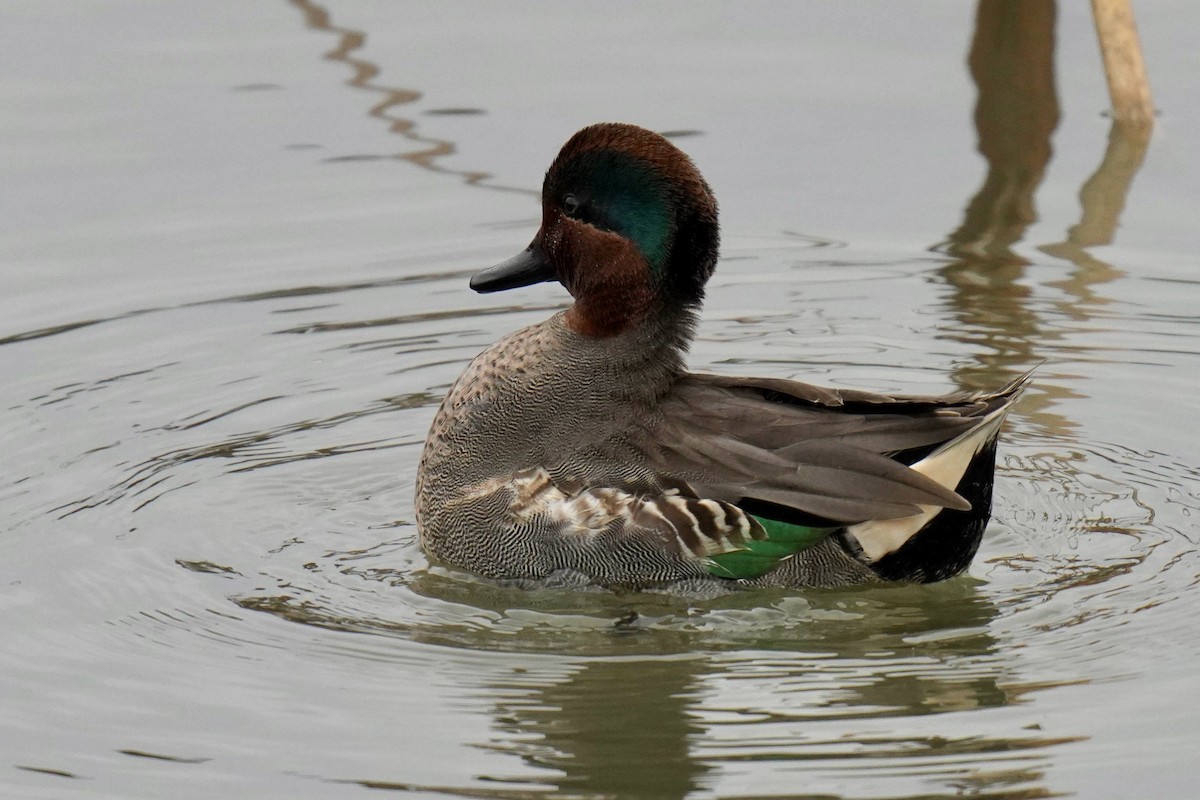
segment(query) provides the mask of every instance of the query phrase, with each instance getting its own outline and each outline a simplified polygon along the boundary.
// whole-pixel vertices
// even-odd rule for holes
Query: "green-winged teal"
[[[687,372],[683,359],[718,252],[718,206],[691,159],[660,135],[627,124],[599,124],[581,130],[566,143],[544,178],[541,227],[525,252],[472,278],[474,290],[489,293],[557,279],[575,299],[571,308],[505,337],[478,355],[451,388],[436,416],[422,455],[416,490],[416,511],[422,546],[434,560],[486,576],[528,584],[596,585],[614,588],[773,586],[814,587],[892,581],[930,582],[954,576],[970,564],[990,515],[997,434],[1026,377],[992,393],[962,393],[937,397],[894,396],[819,387],[783,379],[727,377]]]

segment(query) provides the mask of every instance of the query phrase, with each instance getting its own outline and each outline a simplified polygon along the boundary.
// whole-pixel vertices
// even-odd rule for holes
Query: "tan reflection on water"
[[[348,65],[354,73],[346,83],[357,89],[382,95],[382,99],[369,108],[368,115],[388,123],[390,131],[422,146],[418,149],[394,154],[390,157],[405,161],[430,171],[462,177],[467,184],[502,191],[526,194],[537,194],[525,188],[501,185],[489,181],[491,173],[482,171],[453,169],[438,161],[455,153],[457,148],[453,141],[425,135],[419,132],[417,120],[397,114],[397,109],[422,99],[422,92],[412,89],[382,85],[375,80],[382,74],[378,65],[356,53],[365,46],[367,39],[365,32],[335,25],[328,10],[311,0],[287,0],[290,4],[299,9],[304,16],[306,25],[312,29],[336,35],[339,43],[324,55],[325,59]],[[441,109],[442,114],[469,111],[464,109]],[[350,156],[341,160],[354,160],[362,157]]]
[[[978,6],[974,36],[968,60],[969,70],[979,92],[974,117],[979,140],[978,149],[989,165],[984,184],[967,206],[963,222],[938,249],[966,260],[992,264],[1025,263],[1008,248],[1020,241],[1029,225],[1036,221],[1033,197],[1051,157],[1051,136],[1060,119],[1053,67],[1056,6],[1043,0],[982,0]]]
[[[976,362],[961,368],[954,378],[964,388],[993,388],[1045,358],[1040,354],[1064,336],[1062,332],[1043,323],[1029,303],[1029,290],[1018,283],[1029,261],[1011,249],[1037,219],[1034,197],[1052,157],[1051,139],[1060,117],[1054,74],[1056,5],[1042,0],[980,0],[968,64],[979,93],[975,115],[979,150],[989,165],[984,184],[968,204],[961,225],[934,249],[959,258],[942,269],[940,274],[954,290],[950,302],[960,325],[955,337],[982,344],[988,350]],[[1097,170],[1081,189],[1082,220],[1068,231],[1066,241],[1037,248],[1046,254],[1070,262],[1072,269],[1065,279],[1045,284],[1069,294],[1069,299],[1052,302],[1055,311],[1070,319],[1085,320],[1109,300],[1093,291],[1095,286],[1121,278],[1125,273],[1087,252],[1085,248],[1110,243],[1130,186],[1148,147],[1151,128],[1113,121],[1107,150]],[[1073,390],[1041,373],[1036,382],[1037,391],[1022,401],[1022,413],[1048,435],[1063,436],[1076,426],[1072,421],[1048,410],[1065,399],[1079,397]]]
[[[1152,132],[1151,126],[1114,119],[1111,125],[1106,151],[1098,168],[1082,187],[1079,194],[1082,211],[1080,222],[1070,228],[1065,241],[1053,244],[1040,245],[1038,249],[1047,254],[1070,262],[1076,267],[1065,280],[1048,284],[1062,289],[1080,300],[1079,306],[1064,306],[1061,310],[1079,319],[1086,318],[1086,309],[1108,303],[1107,299],[1096,295],[1090,287],[1114,280],[1125,274],[1087,252],[1086,248],[1112,243],[1130,186],[1145,157]]]

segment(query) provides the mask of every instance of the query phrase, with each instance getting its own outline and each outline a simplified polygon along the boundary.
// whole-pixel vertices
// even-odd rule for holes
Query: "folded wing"
[[[968,433],[1009,405],[1029,376],[1025,376],[995,394],[961,394],[938,397],[892,397],[857,391],[831,390],[786,380],[746,379],[695,374],[683,378],[662,404],[653,429],[634,443],[656,470],[686,482],[698,496],[727,502],[766,518],[810,525],[839,525],[912,516],[929,507],[965,510],[971,505],[954,491],[954,476],[930,475],[909,466]]]

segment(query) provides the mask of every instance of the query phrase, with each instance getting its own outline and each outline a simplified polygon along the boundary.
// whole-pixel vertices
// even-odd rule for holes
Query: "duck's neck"
[[[685,370],[684,357],[692,339],[697,319],[696,310],[689,306],[665,304],[655,299],[647,311],[626,317],[621,329],[605,328],[597,336],[587,325],[579,326],[580,319],[593,323],[596,318],[582,313],[578,302],[562,315],[562,322],[575,339],[580,353],[585,351],[602,362],[603,368],[591,358],[580,359],[590,368],[610,373],[607,377],[633,394],[643,394],[651,402],[656,401]]]
[[[636,274],[616,272],[597,280],[592,276],[584,292],[574,287],[575,301],[565,314],[564,321],[572,331],[595,339],[608,338],[643,331],[664,335],[681,350],[686,350],[692,336],[699,304],[699,297],[693,302],[684,302],[666,298]]]
[[[596,339],[609,338],[622,335],[641,327],[651,317],[655,303],[653,296],[636,292],[623,291],[619,293],[597,293],[580,298],[567,310],[564,321],[571,330],[581,335]]]

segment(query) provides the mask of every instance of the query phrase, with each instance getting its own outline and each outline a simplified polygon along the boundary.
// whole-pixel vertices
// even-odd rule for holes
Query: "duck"
[[[912,397],[821,386],[775,377],[736,377],[688,371],[684,360],[720,247],[715,197],[690,157],[658,133],[622,122],[588,125],[568,139],[544,176],[540,228],[522,253],[471,278],[470,289],[485,294],[546,282],[561,283],[574,302],[544,321],[506,335],[475,357],[452,385],[434,417],[417,470],[415,509],[420,545],[432,562],[488,579],[525,587],[554,586],[616,591],[723,592],[764,587],[797,589],[940,581],[962,573],[973,560],[990,517],[998,436],[1006,416],[1030,379],[1027,373],[995,391]]]

